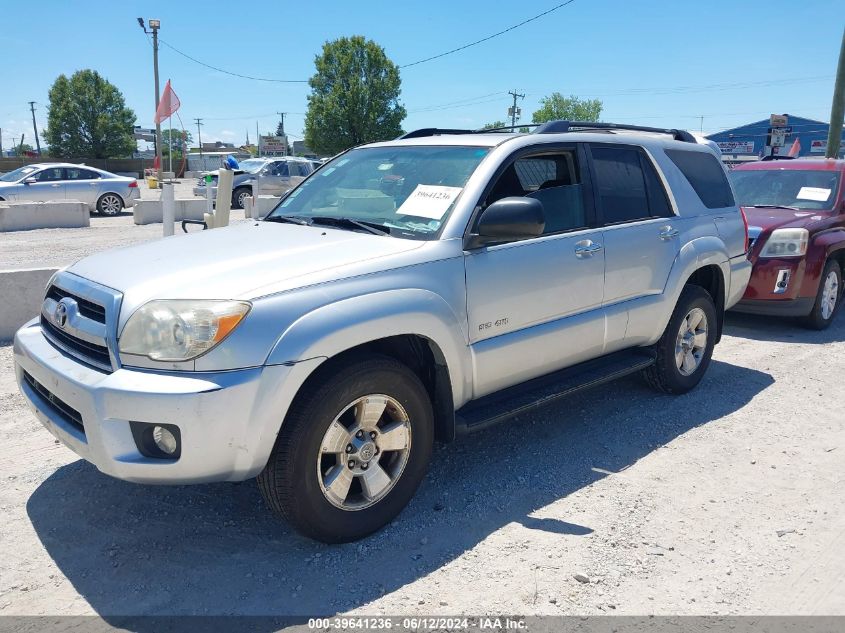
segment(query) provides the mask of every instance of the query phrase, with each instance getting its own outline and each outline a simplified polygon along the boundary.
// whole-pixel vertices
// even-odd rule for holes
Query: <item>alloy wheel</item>
[[[405,410],[396,399],[380,394],[373,394],[359,398],[348,404],[332,422],[324,435],[316,461],[317,476],[323,494],[332,505],[343,510],[362,510],[379,502],[389,493],[401,476],[410,456],[411,442],[410,420]]]
[[[821,310],[821,315],[824,320],[829,320],[834,314],[839,297],[839,278],[835,270],[831,270],[825,279],[823,288],[820,308]]]
[[[682,321],[676,341],[675,352],[676,365],[682,375],[690,376],[697,370],[701,363],[707,347],[708,324],[706,315],[701,308],[693,308]]]

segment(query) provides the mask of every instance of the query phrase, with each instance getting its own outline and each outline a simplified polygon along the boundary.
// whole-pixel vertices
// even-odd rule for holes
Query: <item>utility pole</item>
[[[843,128],[843,117],[845,114],[845,31],[843,31],[843,36],[841,45],[833,96],[826,154],[826,158],[836,158],[839,152]]]
[[[507,93],[513,96],[513,105],[510,112],[512,121],[512,127],[515,127],[515,123],[517,118],[517,98],[524,99],[525,94],[520,94],[515,91],[510,91]]]
[[[33,128],[35,136],[37,151],[37,153],[40,157],[41,153],[40,144],[36,123],[35,116],[34,100],[29,102],[31,110],[33,124]]]
[[[198,135],[199,151],[200,155],[201,163],[204,169],[203,153],[201,135],[202,118],[195,118],[196,126],[197,124]]]
[[[2,128],[0,128],[0,157],[4,156],[3,155],[2,136]]]
[[[703,127],[704,115],[701,115],[699,116],[700,120],[700,132],[703,132]]]
[[[157,110],[160,100],[159,73],[158,66],[158,31],[160,27],[160,20],[151,18],[148,22],[152,33],[154,71],[155,93],[155,110]],[[156,123],[156,156],[158,164],[157,173],[157,180],[161,184],[162,176],[162,141],[161,126],[160,121]]]

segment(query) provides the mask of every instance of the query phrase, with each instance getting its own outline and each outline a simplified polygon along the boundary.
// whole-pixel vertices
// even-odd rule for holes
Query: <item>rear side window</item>
[[[679,169],[688,181],[706,207],[712,209],[734,206],[734,199],[724,169],[716,156],[708,152],[667,149],[665,153]]]
[[[69,180],[90,180],[100,178],[99,174],[90,170],[78,168],[66,168],[67,178]]]
[[[650,216],[647,191],[639,153],[636,149],[620,147],[594,147],[591,150],[599,200],[605,224],[613,224],[647,218]]]

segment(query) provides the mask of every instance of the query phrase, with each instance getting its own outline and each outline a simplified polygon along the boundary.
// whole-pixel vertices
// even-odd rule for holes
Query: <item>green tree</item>
[[[306,145],[319,154],[330,155],[362,143],[394,138],[402,133],[401,123],[407,111],[398,101],[401,89],[401,81],[398,67],[387,57],[382,47],[361,36],[351,36],[324,43],[322,53],[315,58],[316,73],[308,80],[312,91],[309,96],[304,133]]]
[[[173,129],[172,136],[173,157],[176,159],[181,159],[183,146],[188,148],[192,142],[192,135],[190,131]],[[162,129],[162,151],[163,157],[169,157],[170,145],[171,129]]]
[[[507,126],[509,124],[503,121],[498,120],[491,123],[485,124],[481,129],[485,130],[498,128]]]
[[[60,74],[49,91],[48,126],[44,134],[45,138],[51,149],[51,154],[58,157],[78,157],[101,158],[124,157],[131,155],[136,149],[136,143],[133,137],[133,128],[136,118],[134,112],[126,107],[124,99],[119,90],[95,71],[87,69],[75,72],[70,78]]]
[[[542,123],[556,120],[587,121],[594,122],[598,121],[603,107],[602,101],[597,99],[580,99],[573,95],[567,98],[556,92],[540,100],[541,107],[532,114],[532,123]]]

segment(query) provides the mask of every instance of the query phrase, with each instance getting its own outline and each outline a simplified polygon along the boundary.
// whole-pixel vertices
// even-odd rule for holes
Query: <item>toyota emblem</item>
[[[57,304],[53,314],[55,323],[61,328],[64,328],[67,322],[68,318],[68,309],[65,304],[61,302]]]

